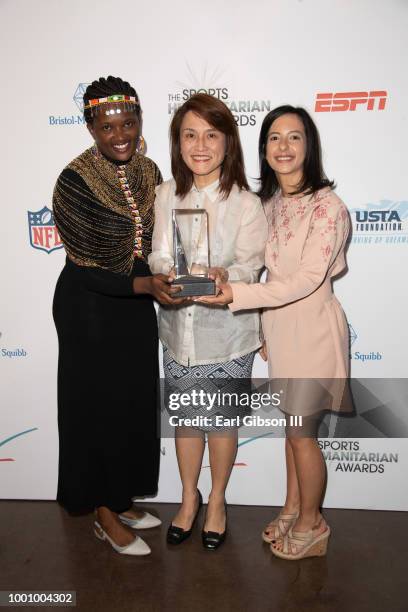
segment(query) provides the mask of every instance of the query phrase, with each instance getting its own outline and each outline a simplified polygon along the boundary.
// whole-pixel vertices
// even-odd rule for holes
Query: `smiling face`
[[[103,155],[112,160],[125,162],[129,160],[136,151],[138,141],[140,124],[136,115],[134,112],[123,112],[119,105],[107,105],[102,112],[95,116],[92,123],[86,124],[99,149]],[[105,114],[107,110],[116,112],[110,114]],[[119,114],[117,110],[121,111]]]
[[[193,174],[195,183],[197,187],[205,187],[221,177],[221,167],[225,157],[226,145],[226,137],[223,133],[207,123],[208,122],[192,111],[188,111],[182,121],[180,129],[180,150],[183,161]]]
[[[302,120],[295,114],[288,113],[281,116],[274,121],[271,126],[268,133],[266,143],[266,159],[271,168],[275,171],[276,176],[281,186],[295,188],[301,183],[303,176],[303,169],[306,152],[306,139],[304,126]]]

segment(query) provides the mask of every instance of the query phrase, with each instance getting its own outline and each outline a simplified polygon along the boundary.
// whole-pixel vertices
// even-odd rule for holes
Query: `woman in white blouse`
[[[155,222],[149,265],[153,273],[172,274],[174,264],[173,253],[172,208],[206,209],[209,220],[209,240],[212,277],[222,281],[257,282],[264,260],[267,225],[260,199],[250,192],[245,176],[243,157],[237,128],[232,113],[218,98],[204,94],[196,94],[183,104],[174,115],[171,126],[171,160],[173,179],[162,184],[156,189]],[[205,379],[250,378],[255,353],[260,346],[258,311],[233,314],[228,308],[209,306],[189,301],[180,306],[160,307],[159,331],[164,350],[164,368],[166,380],[183,386],[183,381]],[[225,492],[237,450],[237,429],[221,433],[210,426],[206,428],[176,428],[176,449],[183,489],[182,503],[168,530],[167,541],[172,544],[179,544],[189,536],[202,501],[197,485],[201,467],[207,429],[212,485],[202,536],[204,548],[215,549],[224,541],[226,532]]]

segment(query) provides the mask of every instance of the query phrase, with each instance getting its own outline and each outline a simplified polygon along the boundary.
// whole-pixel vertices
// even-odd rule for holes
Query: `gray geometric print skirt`
[[[251,377],[255,351],[227,362],[192,366],[183,366],[172,358],[167,348],[163,346],[163,365],[165,377],[165,402],[168,412],[171,416],[178,415],[180,424],[184,424],[183,419],[195,419],[191,427],[205,432],[218,431],[236,428],[243,417],[252,411],[245,400],[251,394]],[[175,410],[169,409],[169,398],[180,397],[181,394],[187,394],[191,399],[190,405],[181,405]]]

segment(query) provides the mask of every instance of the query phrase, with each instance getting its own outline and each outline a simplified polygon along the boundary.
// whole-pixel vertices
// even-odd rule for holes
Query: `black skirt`
[[[136,260],[130,277],[95,268],[78,266],[68,260],[57,283],[54,299],[53,311],[59,342],[58,385],[59,469],[57,500],[71,512],[87,512],[99,506],[106,506],[116,512],[126,511],[131,505],[132,496],[154,495],[157,491],[160,450],[157,415],[158,403],[158,339],[156,315],[152,299],[148,296],[135,296],[132,292],[132,277],[150,275],[150,270],[144,262]]]

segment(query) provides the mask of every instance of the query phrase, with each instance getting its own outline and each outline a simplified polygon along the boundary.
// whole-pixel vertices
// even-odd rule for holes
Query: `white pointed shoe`
[[[101,527],[99,523],[96,520],[94,523],[94,532],[96,537],[100,540],[109,542],[114,550],[120,554],[129,555],[147,555],[151,553],[150,547],[138,536],[136,536],[133,542],[126,546],[120,546],[115,543]]]
[[[119,513],[119,518],[121,522],[134,529],[147,529],[151,528],[156,527],[162,524],[161,520],[155,516],[145,511],[143,517],[139,519],[135,518],[133,519],[123,515]]]

